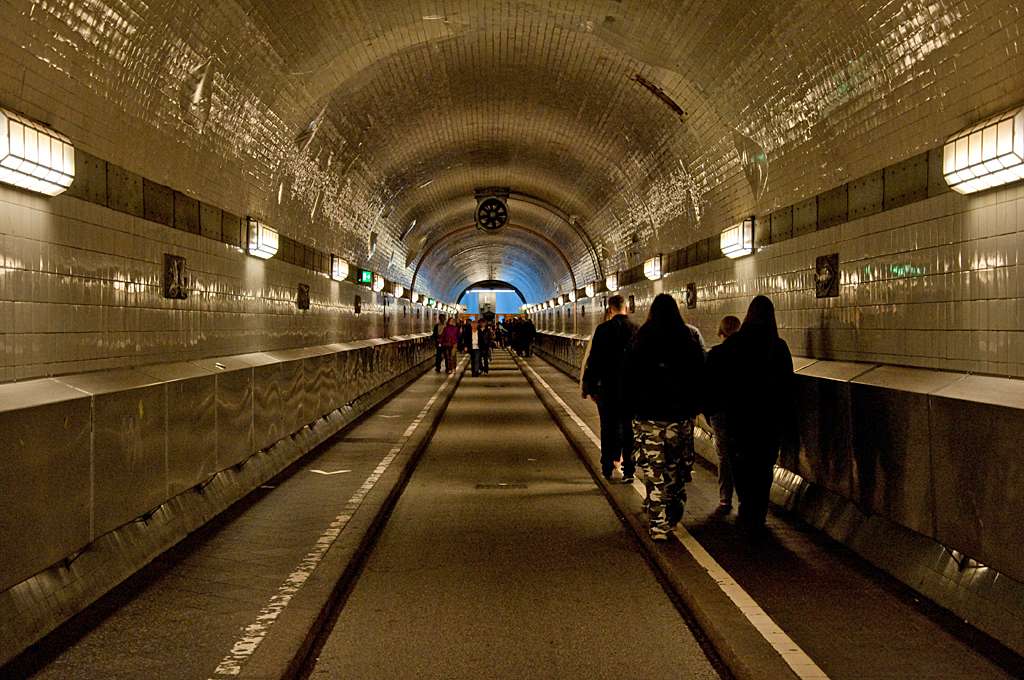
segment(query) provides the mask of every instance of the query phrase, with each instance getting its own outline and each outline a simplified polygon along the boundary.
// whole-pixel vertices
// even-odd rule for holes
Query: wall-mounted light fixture
[[[349,271],[349,267],[348,263],[332,253],[331,258],[331,278],[337,281],[343,281],[348,277]]]
[[[618,272],[611,274],[606,277],[606,288],[610,291],[614,292],[618,290]]]
[[[372,290],[375,292],[379,292],[383,290],[385,283],[384,277],[379,274],[373,274],[372,281]]]
[[[414,303],[418,303],[420,299],[420,295],[417,292],[413,291],[411,293],[411,301]]]
[[[987,120],[950,137],[943,148],[943,171],[946,182],[953,190],[963,194],[968,194],[1024,179],[1024,108],[1019,108]]]
[[[577,298],[576,291],[574,290],[572,291],[571,291],[567,294],[568,302],[575,302]]]
[[[5,109],[0,109],[0,181],[25,189],[51,196],[59,195],[70,186],[74,178],[75,167],[74,148],[68,138],[38,123]]]
[[[250,217],[247,217],[248,239],[248,252],[249,254],[262,259],[268,259],[272,257],[277,253],[279,244],[279,235],[277,231]]]
[[[644,273],[646,278],[650,280],[658,280],[661,278],[662,268],[662,257],[660,254],[645,261],[644,266]]]
[[[754,228],[754,218],[750,217],[722,231],[720,237],[720,247],[723,254],[733,259],[752,254],[754,250],[754,240],[753,236]]]
[[[405,291],[404,287],[396,284],[394,288],[394,295],[396,298],[400,298],[404,295]]]
[[[586,297],[590,298],[595,296],[596,291],[596,287],[594,283],[586,284],[585,291]]]

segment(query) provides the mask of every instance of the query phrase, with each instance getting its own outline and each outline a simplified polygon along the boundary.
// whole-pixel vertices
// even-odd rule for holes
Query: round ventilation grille
[[[479,202],[476,212],[476,224],[478,228],[487,233],[496,234],[504,230],[508,223],[508,212],[506,204],[499,197],[487,197]]]

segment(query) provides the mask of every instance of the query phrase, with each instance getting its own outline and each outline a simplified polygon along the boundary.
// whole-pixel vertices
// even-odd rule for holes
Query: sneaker
[[[624,476],[621,481],[625,484],[632,484],[634,481],[634,476],[632,475],[627,475],[629,476]]]
[[[651,541],[668,541],[668,534],[664,533],[651,533]]]
[[[730,499],[721,499],[719,503],[719,505],[726,508],[730,508],[732,507],[732,503]]]

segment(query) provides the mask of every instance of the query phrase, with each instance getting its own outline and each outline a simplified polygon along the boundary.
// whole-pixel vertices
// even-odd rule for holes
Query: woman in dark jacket
[[[757,296],[751,302],[740,329],[723,342],[721,356],[707,382],[729,386],[720,395],[725,421],[736,492],[739,500],[738,519],[744,529],[759,530],[765,523],[775,464],[784,435],[789,436],[793,433],[794,413],[793,363],[788,346],[779,336],[772,302],[766,296]]]
[[[624,402],[632,409],[636,465],[643,470],[652,540],[666,540],[673,525],[681,519],[686,499],[684,480],[688,479],[694,460],[693,419],[699,409],[703,353],[681,317],[677,303],[670,295],[660,294],[653,300],[647,321],[637,332],[626,351],[623,378]]]

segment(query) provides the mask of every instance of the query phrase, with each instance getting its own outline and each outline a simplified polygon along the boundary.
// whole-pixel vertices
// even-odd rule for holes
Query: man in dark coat
[[[621,389],[624,352],[638,327],[627,316],[625,299],[620,295],[613,295],[607,304],[611,318],[597,327],[594,334],[589,357],[583,371],[582,390],[584,398],[589,397],[595,400],[598,406],[601,425],[601,463],[603,476],[610,481],[614,468],[614,463],[621,458],[623,482],[632,483],[636,465],[633,459],[633,437],[631,415],[623,405]]]

